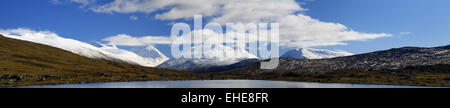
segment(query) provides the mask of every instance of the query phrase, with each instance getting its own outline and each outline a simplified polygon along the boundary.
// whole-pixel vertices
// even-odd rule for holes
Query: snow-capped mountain
[[[237,54],[234,56],[221,56],[220,52],[224,52],[222,51],[218,51],[218,49],[207,50],[203,50],[203,54],[204,58],[174,58],[167,61],[157,67],[162,68],[174,70],[181,70],[195,72],[207,72],[216,71],[226,67],[227,66],[246,60],[251,59],[258,59],[255,55],[251,54],[244,49],[242,48],[236,48],[235,53],[231,53],[234,49],[231,47],[225,46],[219,45],[221,46],[214,46],[221,49],[224,49],[226,54],[228,55]],[[196,46],[192,49],[203,48],[200,46]],[[196,52],[192,55],[197,54],[202,54],[201,52]],[[209,56],[216,56],[212,58],[205,58]],[[182,53],[186,53],[188,52],[184,52]]]
[[[150,67],[155,67],[160,64],[167,60],[168,60],[168,58],[157,50],[157,49],[150,45],[145,47],[137,47],[132,49],[132,51],[124,50],[125,49],[120,49],[113,45],[106,45],[102,44],[99,42],[92,42],[91,45],[98,47],[100,51],[104,52],[109,53],[109,55],[117,59],[122,60],[128,63],[135,63],[143,66]]]
[[[154,64],[154,66],[156,66],[170,59],[167,57],[156,48],[154,46],[150,45],[147,46],[139,47],[132,48],[131,51],[142,57],[148,61],[152,61]]]
[[[330,50],[320,49],[304,48],[301,48],[297,49],[291,50],[287,52],[282,56],[280,57],[284,58],[288,58],[305,59],[317,59],[332,58],[336,57],[349,56],[354,54],[345,51],[337,50]]]
[[[102,44],[98,42],[85,43],[77,40],[64,38],[60,37],[56,34],[51,32],[39,32],[26,29],[17,29],[13,30],[1,31],[0,32],[7,37],[22,40],[38,43],[51,46],[65,50],[83,56],[91,58],[102,59],[119,62],[122,62],[132,64],[136,64],[149,67],[154,67],[158,65],[163,62],[158,59],[160,58],[145,58],[138,55],[132,52],[126,50],[120,49],[115,46],[110,46]]]

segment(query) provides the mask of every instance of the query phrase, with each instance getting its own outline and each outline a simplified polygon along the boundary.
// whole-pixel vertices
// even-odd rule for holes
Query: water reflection
[[[409,86],[402,86],[380,85],[374,85],[352,84],[348,84],[326,83],[321,83],[299,82],[273,81],[252,80],[195,80],[191,81],[158,81],[136,82],[124,82],[102,83],[78,84],[53,85],[36,86],[32,86],[18,87],[21,88],[419,88],[421,87]]]

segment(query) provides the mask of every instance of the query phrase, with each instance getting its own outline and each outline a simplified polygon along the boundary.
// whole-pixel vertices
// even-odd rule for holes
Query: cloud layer
[[[225,23],[230,22],[242,22],[246,23],[249,22],[272,21],[295,12],[304,10],[293,0],[113,0],[115,1],[102,5],[90,7],[92,11],[100,13],[150,13],[158,11],[165,11],[154,16],[158,19],[165,20],[173,20],[193,17],[193,15],[199,14],[205,16],[214,16],[213,22]],[[96,2],[94,1],[80,0],[72,0],[83,4]]]
[[[106,44],[112,45],[129,46],[144,46],[154,44],[170,44],[171,42],[169,37],[167,36],[151,36],[135,37],[125,34],[119,34],[119,35],[108,37],[102,40],[109,42]]]
[[[94,12],[101,13],[156,13],[155,18],[162,20],[167,20],[188,19],[198,14],[208,18],[210,22],[214,22],[222,24],[229,23],[261,23],[280,22],[280,45],[284,46],[295,47],[333,46],[334,45],[346,45],[345,41],[357,41],[373,39],[392,36],[391,34],[383,33],[366,33],[355,31],[342,24],[322,21],[310,17],[301,13],[307,10],[294,0],[114,0],[105,4],[99,5],[93,5],[97,1],[93,0],[71,0],[74,2],[80,3],[83,5],[89,5],[88,8]],[[162,38],[149,36],[138,38],[127,35],[120,35],[104,39],[112,44],[127,45],[123,43],[135,43],[131,41],[141,41],[137,43],[154,43],[153,38],[158,39]],[[158,43],[167,43],[157,39]],[[126,44],[129,45],[139,45],[137,44]],[[134,39],[125,39],[126,38],[136,38]]]
[[[282,46],[299,47],[327,46],[342,45],[346,45],[345,41],[351,41],[366,40],[392,36],[391,34],[381,33],[367,33],[357,32],[352,30],[348,28],[344,25],[337,23],[324,22],[310,17],[302,14],[296,15],[290,15],[285,17],[280,20],[280,43]]]

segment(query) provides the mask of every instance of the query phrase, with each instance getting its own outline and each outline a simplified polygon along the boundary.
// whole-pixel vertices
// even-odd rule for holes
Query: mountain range
[[[229,70],[248,66],[260,62],[260,59],[244,50],[245,49],[241,49],[235,54],[241,55],[240,57],[232,58],[227,57],[206,59],[204,58],[201,59],[189,58],[171,59],[165,62],[158,66],[160,68],[175,70],[182,70],[194,72],[199,72],[203,73],[208,72],[217,72]],[[284,54],[282,58],[305,59],[320,59],[347,56],[354,55],[346,51],[334,50],[316,49],[308,48],[297,49],[291,50]],[[211,51],[204,54],[215,54],[218,52]]]
[[[227,70],[233,68],[228,68],[229,66],[239,62],[251,59],[259,59],[255,55],[251,54],[244,49],[242,48],[237,47],[233,48],[228,46],[218,45],[219,46],[215,46],[215,49],[205,50],[194,50],[195,49],[202,49],[202,46],[196,46],[192,47],[193,51],[201,51],[199,52],[193,52],[193,54],[189,53],[191,52],[182,52],[181,55],[186,55],[186,53],[188,53],[187,55],[191,54],[194,57],[186,58],[173,58],[165,62],[158,66],[160,68],[168,69],[173,70],[181,70],[195,72],[213,72]],[[196,54],[202,54],[200,55],[194,55]],[[198,58],[193,58],[197,56]]]
[[[271,72],[280,73],[324,73],[331,72],[336,70],[345,69],[360,69],[370,71],[384,72],[393,71],[410,67],[423,66],[428,66],[444,64],[450,64],[450,50],[449,46],[442,46],[440,47],[425,48],[419,47],[410,47],[396,48],[387,50],[349,56],[340,57],[323,59],[313,59],[307,60],[303,59],[281,58],[278,68],[271,70],[263,70],[259,69],[258,63],[248,67],[237,69],[232,71],[246,72],[267,73],[273,73]]]
[[[85,57],[123,63],[139,65],[147,67],[155,67],[172,70],[178,70],[196,72],[216,72],[223,71],[250,66],[261,61],[259,58],[242,48],[225,46],[221,45],[214,46],[215,48],[207,50],[193,50],[202,52],[194,52],[191,58],[174,58],[170,59],[163,54],[157,49],[151,45],[132,48],[130,51],[118,48],[113,45],[106,45],[99,42],[94,42],[86,43],[79,41],[60,37],[52,33],[35,33],[31,31],[29,32],[5,33],[6,37],[33,42],[51,46],[65,50]],[[295,49],[288,52],[281,56],[280,66],[274,70],[262,70],[254,69],[257,71],[303,72],[322,73],[340,69],[354,69],[377,70],[392,70],[404,68],[410,66],[417,66],[428,65],[445,64],[449,64],[449,46],[442,46],[440,47],[429,48],[411,47],[397,48],[388,50],[356,55],[344,51],[336,50],[329,50],[306,48]],[[202,48],[202,46],[194,46],[192,49]],[[210,57],[208,58],[192,58],[194,57]],[[182,56],[189,52],[182,52]]]
[[[115,62],[107,60],[98,59],[94,59],[82,56],[69,51],[54,47],[37,43],[9,38],[2,35],[0,35],[0,87],[9,86],[39,85],[46,84],[65,84],[97,82],[128,81],[138,81],[161,80],[197,79],[198,76],[190,72],[176,71],[172,71],[161,69],[136,65],[125,63]]]
[[[136,64],[148,67],[155,67],[163,62],[169,58],[160,53],[157,49],[150,45],[143,48],[135,48],[133,51],[137,52],[137,54],[128,50],[120,49],[113,45],[105,45],[99,42],[95,42],[87,43],[71,39],[60,37],[53,33],[39,33],[31,31],[23,32],[16,32],[12,31],[12,32],[2,34],[6,37],[42,44],[51,46],[65,50],[83,56],[91,58],[100,59],[124,63],[132,64]]]
[[[105,45],[98,42],[84,43],[77,41],[72,41],[56,37],[40,37],[34,38],[28,37],[21,40],[9,38],[0,35],[0,86],[40,85],[45,84],[89,83],[94,82],[129,81],[172,80],[194,80],[217,79],[242,79],[295,81],[318,82],[345,83],[372,84],[413,85],[426,86],[449,86],[450,82],[450,45],[446,46],[428,48],[416,47],[406,47],[355,55],[339,56],[330,58],[316,59],[295,58],[306,53],[293,53],[298,55],[291,58],[280,58],[280,63],[277,69],[269,70],[264,70],[260,69],[259,64],[262,60],[249,53],[242,49],[237,52],[240,56],[234,57],[218,57],[207,59],[171,59],[160,65],[174,61],[175,66],[180,66],[180,69],[167,70],[142,66],[118,59],[118,55],[112,56],[114,60],[108,60],[104,58],[96,58],[95,56],[111,53],[129,55],[135,55],[144,58],[160,58],[165,59],[163,55],[152,46],[138,47],[134,48],[130,51],[123,50],[111,45]],[[221,55],[212,49],[210,52],[201,56]],[[76,47],[69,47],[71,43],[63,43],[65,42],[73,42],[74,45],[84,45]],[[201,74],[183,71],[174,71],[177,70],[188,70],[196,72],[202,72]],[[229,50],[234,48],[222,46],[218,46]],[[56,42],[44,41],[40,38],[44,40],[60,40]],[[38,43],[27,41],[23,41],[25,39],[38,42]],[[85,55],[95,55],[92,58]],[[189,66],[196,67],[191,69]]]
[[[193,50],[196,51],[204,51],[202,52],[195,52],[192,54],[198,54],[188,58],[174,58],[170,59],[160,52],[158,49],[151,45],[135,47],[130,50],[121,49],[113,45],[106,45],[96,41],[87,43],[71,39],[60,37],[53,33],[38,32],[22,30],[22,31],[2,33],[7,37],[22,40],[38,43],[55,47],[83,56],[96,59],[102,59],[117,62],[139,65],[149,67],[155,67],[173,70],[179,70],[195,72],[211,72],[222,71],[247,66],[253,64],[259,58],[242,48],[236,47],[233,48],[228,46],[220,45],[214,46],[214,49],[208,50]],[[304,48],[289,51],[281,57],[287,58],[308,59],[317,59],[328,58],[352,55],[352,54],[344,51],[336,50],[328,50]],[[202,49],[202,46],[196,45],[191,49]],[[223,48],[226,53],[221,53]],[[183,55],[189,52],[182,52]],[[194,58],[194,57],[200,57],[201,58]],[[229,56],[224,56],[225,54]],[[202,54],[204,55],[197,55]]]

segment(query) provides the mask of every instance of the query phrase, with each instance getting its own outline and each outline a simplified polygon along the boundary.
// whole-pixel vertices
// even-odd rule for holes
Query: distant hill
[[[337,83],[371,84],[401,85],[420,86],[441,86],[450,87],[450,51],[449,46],[443,46],[441,47],[428,48],[414,47],[410,47],[396,48],[388,50],[350,56],[325,59],[316,59],[310,60],[281,58],[278,68],[271,70],[266,70],[260,69],[260,62],[249,66],[221,72],[218,73],[229,75],[236,75],[243,79],[270,80],[281,80],[314,82]]]
[[[282,55],[281,58],[288,58],[305,59],[317,59],[332,58],[336,57],[349,56],[354,54],[345,51],[337,50],[330,50],[320,49],[304,48],[301,48],[297,49],[291,50]]]
[[[203,50],[193,50],[196,51],[202,51],[200,52],[195,52],[192,54],[202,54],[195,57],[200,56],[200,58],[173,58],[166,61],[158,66],[156,67],[160,68],[174,70],[179,70],[186,71],[203,73],[208,72],[213,72],[226,70],[235,68],[240,66],[236,66],[233,64],[240,63],[250,60],[259,59],[254,55],[248,52],[243,48],[235,48],[227,46],[221,45],[217,45],[216,44],[215,49]],[[191,48],[194,49],[203,49],[203,46],[195,46]],[[191,53],[190,50],[186,52],[182,52],[181,55],[188,55]],[[224,49],[227,54],[225,54],[230,56],[225,56],[223,55]],[[208,56],[212,58],[207,58]],[[234,55],[236,56],[231,56]]]
[[[136,65],[125,64],[98,59],[93,59],[85,57],[57,48],[49,46],[26,41],[18,40],[5,37],[0,34],[0,86],[34,85],[37,84],[50,84],[73,83],[102,82],[117,81],[128,81],[151,80],[162,80],[191,79],[195,79],[195,75],[188,72],[174,71],[170,71],[161,69],[144,67]]]
[[[298,73],[296,72],[317,73],[323,73],[330,72],[335,70],[344,69],[360,69],[373,71],[390,70],[402,69],[407,67],[416,66],[436,65],[441,64],[450,64],[450,50],[447,45],[443,47],[426,48],[416,47],[412,47],[396,48],[388,50],[350,56],[333,58],[325,59],[303,60],[299,59],[294,59],[282,58],[279,65],[277,69],[271,70],[260,70],[258,64],[256,64],[251,67],[245,67],[248,68],[243,70],[255,72],[291,72]]]

